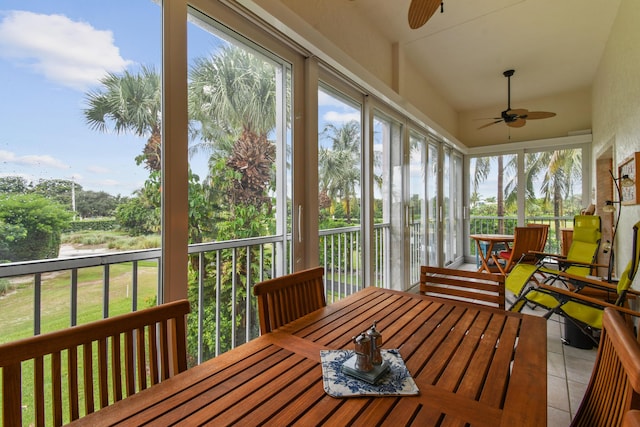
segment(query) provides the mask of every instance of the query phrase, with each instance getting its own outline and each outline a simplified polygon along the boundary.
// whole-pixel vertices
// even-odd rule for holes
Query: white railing
[[[514,230],[517,225],[517,217],[471,216],[470,221],[470,234],[513,234]],[[551,253],[559,253],[561,241],[561,229],[568,228],[573,228],[573,216],[555,217],[546,216],[542,217],[527,217],[526,223],[533,223],[546,224],[550,226],[545,251]],[[471,255],[476,255],[476,246],[473,240],[470,240],[470,245]]]
[[[279,236],[189,245],[188,252],[190,265],[189,298],[192,307],[189,317],[189,351],[191,364],[199,363],[252,339],[259,334],[256,303],[252,290],[254,283],[276,276],[276,266],[283,256],[288,266],[290,242]],[[23,287],[32,287],[33,307],[23,307],[25,313],[33,310],[33,335],[51,330],[50,326],[43,327],[43,307],[47,304],[45,284],[64,273],[69,279],[68,326],[73,326],[88,316],[82,312],[83,293],[89,287],[100,287],[102,296],[100,317],[106,318],[121,313],[113,311],[111,297],[115,286],[111,271],[118,266],[121,277],[123,268],[129,277],[124,284],[120,278],[116,287],[126,286],[127,311],[135,311],[150,301],[140,301],[139,286],[153,287],[156,298],[161,291],[160,265],[161,249],[150,249],[67,258],[0,264],[0,280],[18,282]],[[361,265],[362,241],[359,227],[322,230],[320,234],[322,264],[325,268],[325,287],[328,303],[336,301],[361,289],[364,285]],[[374,229],[374,286],[388,286],[388,256],[389,226],[377,225]],[[83,270],[102,269],[101,280],[82,281]],[[11,298],[0,299],[0,314],[3,304],[10,304]],[[143,280],[139,267],[143,263],[146,272]]]

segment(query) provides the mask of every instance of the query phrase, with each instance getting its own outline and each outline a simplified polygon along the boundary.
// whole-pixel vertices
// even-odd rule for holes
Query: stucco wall
[[[409,111],[417,111],[425,117],[428,124],[435,123],[453,137],[457,139],[458,123],[458,114],[449,104],[445,102],[436,89],[416,71],[409,58],[400,54],[400,65],[394,60],[393,48],[394,41],[387,38],[377,29],[360,16],[351,2],[342,0],[254,0],[249,2],[258,6],[293,30],[297,36],[311,43],[320,51],[338,61],[356,77],[373,85],[382,84],[390,91],[394,88],[393,79],[394,73],[399,73],[402,84],[396,94],[400,95],[399,103]]]
[[[594,175],[596,158],[612,148],[614,166],[636,151],[640,151],[640,25],[640,0],[622,0],[619,11],[597,73],[592,93],[593,145]],[[640,220],[640,205],[622,206],[620,223],[616,239],[616,262],[619,273],[625,267],[631,256],[631,229],[634,223]],[[640,288],[640,282],[637,277],[633,287]]]

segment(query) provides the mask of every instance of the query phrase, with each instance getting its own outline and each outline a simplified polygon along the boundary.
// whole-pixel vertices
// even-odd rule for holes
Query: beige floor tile
[[[594,365],[594,361],[576,357],[570,356],[565,353],[565,365],[567,380],[576,382],[584,384],[588,384]]]
[[[566,375],[564,355],[561,353],[552,352],[548,352],[547,357],[547,375],[556,377],[561,378],[566,382]]]
[[[557,377],[549,375],[547,378],[547,395],[548,409],[551,408],[558,409],[569,413],[570,409],[568,395],[567,383],[565,378]]]
[[[570,425],[571,419],[569,412],[550,407],[547,413],[547,427],[566,427]]]
[[[595,361],[597,353],[597,348],[590,349],[588,350],[584,349],[580,349],[566,345],[564,347],[564,352],[566,357],[571,358],[579,359],[583,359],[592,363],[592,365]]]
[[[568,383],[569,396],[569,400],[571,411],[571,416],[573,417],[578,409],[583,397],[588,384],[576,382],[569,380]]]

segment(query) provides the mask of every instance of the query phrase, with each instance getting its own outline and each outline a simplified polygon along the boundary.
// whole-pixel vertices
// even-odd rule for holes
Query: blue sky
[[[147,138],[124,134],[118,135],[98,132],[89,128],[83,116],[87,91],[99,89],[99,80],[108,72],[137,71],[142,65],[153,66],[160,72],[161,54],[161,7],[150,0],[112,0],[105,2],[86,0],[2,0],[0,8],[0,176],[19,175],[33,183],[41,179],[73,179],[86,190],[100,191],[127,196],[142,186],[149,173],[142,165],[136,165],[134,160],[142,151]],[[320,92],[320,128],[328,121],[338,125],[353,119],[360,120],[360,114],[356,109]],[[189,58],[207,55],[220,45],[220,39],[190,23],[189,30]],[[191,159],[192,168],[203,179],[206,174],[206,157]]]
[[[85,190],[104,191],[114,194],[128,195],[144,182],[148,172],[135,164],[134,158],[141,152],[145,139],[127,135],[110,135],[91,130],[85,123],[82,112],[86,91],[97,88],[98,80],[108,72],[119,72],[126,68],[134,70],[141,65],[158,65],[160,61],[160,7],[148,0],[122,0],[106,2],[86,1],[1,1],[0,6],[0,176],[19,175],[32,182],[41,179],[75,179]],[[128,12],[122,13],[124,3]]]

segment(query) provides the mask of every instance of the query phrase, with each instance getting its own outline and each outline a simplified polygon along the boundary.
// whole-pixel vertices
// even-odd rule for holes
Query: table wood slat
[[[271,380],[271,377],[267,378],[259,377],[259,373],[266,371],[291,356],[290,352],[281,350],[258,361],[243,360],[233,365],[232,369],[223,372],[211,377],[209,381],[204,381],[168,398],[160,405],[156,405],[154,410],[132,417],[127,421],[132,425],[140,425],[149,417],[156,420],[149,424],[159,426],[171,424],[188,417],[195,417],[196,421],[191,424],[197,426],[199,417],[193,415],[202,407],[206,406],[208,411],[212,416],[226,409],[229,400],[229,394],[235,394],[235,398],[239,397],[237,393],[247,383],[251,382],[250,388],[258,389],[264,386],[266,381]],[[250,369],[255,363],[259,363],[261,369]]]
[[[282,367],[276,365],[256,374],[257,369],[249,369],[246,376],[240,375],[238,379],[239,385],[230,384],[231,388],[221,396],[211,391],[199,396],[204,402],[193,402],[193,406],[196,410],[183,420],[184,425],[201,425],[208,423],[215,425],[222,425],[226,423],[236,423],[252,412],[272,412],[268,405],[264,405],[265,401],[281,393],[286,393],[288,388],[297,382],[301,376],[315,369],[314,376],[318,375],[318,364],[295,355],[291,355],[286,361],[286,370],[282,373]],[[291,366],[291,362],[296,364]]]
[[[483,391],[480,400],[481,401],[493,407],[502,407],[502,405],[508,383],[515,342],[520,324],[520,319],[514,318],[508,318],[505,324],[497,346],[496,351],[491,361],[491,365]]]
[[[354,295],[309,314],[276,330],[126,399],[77,421],[76,425],[210,425],[215,426],[232,425],[350,425],[359,426],[382,425],[457,426],[546,426],[546,327],[544,319],[463,303],[453,302],[415,294],[372,288],[368,288]],[[374,320],[384,339],[383,348],[398,348],[421,393],[415,396],[336,398],[327,395],[323,387],[320,350],[353,348],[352,336],[369,328]]]
[[[269,421],[269,425],[278,426],[292,425],[297,420],[303,417],[311,425],[319,425],[321,420],[315,420],[307,415],[307,410],[321,403],[325,406],[329,404],[334,407],[344,403],[342,399],[334,399],[326,395],[323,389],[321,376],[312,386],[304,390],[304,392],[288,405],[280,409],[276,415]]]

